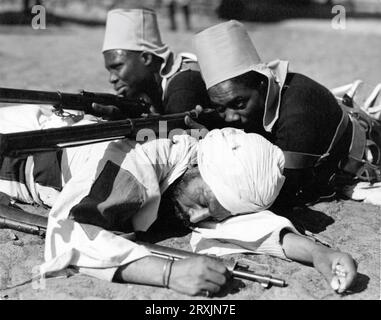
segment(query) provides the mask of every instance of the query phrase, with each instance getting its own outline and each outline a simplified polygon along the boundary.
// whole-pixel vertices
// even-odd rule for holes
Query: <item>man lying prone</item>
[[[45,262],[41,267],[41,273],[48,275],[72,267],[76,268],[79,272],[110,281],[125,282],[167,287],[179,292],[191,295],[219,292],[228,281],[229,272],[223,264],[210,257],[199,257],[170,262],[165,259],[153,256],[148,249],[118,235],[113,231],[146,231],[156,219],[162,193],[171,185],[179,213],[188,223],[196,224],[205,220],[228,221],[245,215],[254,220],[265,215],[272,215],[273,222],[278,217],[280,222],[262,226],[264,219],[258,219],[257,225],[267,231],[266,242],[257,241],[257,249],[252,253],[266,253],[313,265],[325,278],[334,290],[341,293],[350,287],[356,276],[356,264],[350,255],[322,246],[299,234],[283,217],[279,217],[266,210],[275,200],[285,180],[283,175],[284,159],[283,152],[264,138],[254,133],[249,134],[237,129],[226,128],[209,132],[205,138],[199,141],[187,135],[176,136],[171,139],[158,139],[141,144],[130,140],[122,140],[67,149],[60,156],[60,166],[63,189],[55,199],[49,215],[45,249]],[[17,182],[35,196],[34,202],[47,198],[48,187],[36,188],[31,166],[35,159],[28,159],[24,169],[29,175],[26,183]],[[0,184],[1,191],[22,200],[22,193],[8,188],[10,184]],[[46,171],[50,172],[54,164],[47,164]]]

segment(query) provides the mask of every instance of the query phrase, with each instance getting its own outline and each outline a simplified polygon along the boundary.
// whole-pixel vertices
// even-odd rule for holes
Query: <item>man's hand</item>
[[[187,131],[190,135],[198,139],[203,138],[206,136],[209,131],[205,126],[195,121],[188,116],[187,115],[184,119],[184,121],[185,125],[189,128]],[[194,110],[196,111],[199,116],[203,111],[202,107],[198,105]]]
[[[96,103],[92,103],[92,108],[95,114],[96,115],[101,117],[105,120],[119,120],[123,119],[122,113],[118,107],[111,105],[103,105]]]
[[[127,118],[128,116],[124,113],[117,107],[112,105],[103,105],[95,103],[92,103],[92,108],[96,116],[102,117],[102,119],[107,120],[122,120]],[[151,115],[159,115],[156,110],[155,107],[151,106],[150,109],[150,113],[148,114],[142,114],[141,117],[147,117]]]
[[[193,258],[185,259],[174,262],[171,275],[169,281],[169,287],[172,289],[182,293],[194,296],[195,295],[201,295],[205,296],[205,293],[212,294],[218,293],[226,283],[229,273],[224,265],[224,264],[213,258],[209,257],[197,257]]]
[[[226,283],[230,273],[222,262],[216,259],[206,256],[184,259],[173,262],[169,278],[168,286],[175,291],[189,295],[198,295],[209,296],[220,291]],[[148,285],[163,286],[163,268],[169,260],[153,256],[147,256],[125,265],[120,266],[115,273],[113,280],[119,282],[138,283]]]
[[[184,119],[185,124],[191,129],[203,129],[207,130],[205,126],[195,121],[188,116],[187,115]],[[194,110],[196,111],[199,116],[203,111],[203,108],[199,105],[197,105]]]
[[[338,293],[342,293],[346,291],[353,283],[357,273],[357,265],[356,263],[349,254],[338,251],[333,251],[323,255],[316,255],[314,261],[314,265],[317,270],[321,272],[326,279],[330,284],[331,288]]]
[[[357,264],[349,254],[334,250],[330,248],[317,243],[305,237],[287,231],[287,233],[283,234],[282,243],[282,247],[287,257],[292,260],[311,264],[322,274],[333,290],[339,293],[345,292],[353,284],[357,274]]]

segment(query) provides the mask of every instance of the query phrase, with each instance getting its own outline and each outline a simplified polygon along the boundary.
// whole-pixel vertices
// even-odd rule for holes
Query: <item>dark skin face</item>
[[[210,88],[208,91],[211,101],[216,108],[220,116],[229,126],[241,129],[252,128],[256,128],[263,125],[261,123],[263,117],[265,97],[263,91],[263,87],[259,86],[254,88],[250,88],[243,84],[232,80],[227,80]]]
[[[158,74],[159,68],[153,58],[152,54],[145,52],[121,50],[110,50],[103,53],[105,63],[105,67],[110,73],[109,81],[113,86],[117,94],[130,98],[134,98],[148,96],[154,103],[161,95],[161,89],[159,76]]]
[[[180,207],[182,211],[189,215],[190,222],[194,224],[204,220],[210,220],[221,221],[231,216],[231,213],[223,207],[219,202],[210,188],[200,176],[198,176],[190,181],[187,186],[183,191],[180,197],[178,197],[177,202]]]

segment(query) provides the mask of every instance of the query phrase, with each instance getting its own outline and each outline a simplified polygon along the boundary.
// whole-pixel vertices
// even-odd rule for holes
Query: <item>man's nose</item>
[[[225,121],[228,122],[232,122],[239,121],[240,119],[240,117],[238,113],[234,110],[230,109],[226,109],[225,112]]]
[[[111,84],[115,84],[118,80],[118,77],[112,72],[110,72],[109,81]]]
[[[189,210],[189,214],[190,222],[193,223],[197,223],[206,219],[210,217],[210,213],[208,208],[201,208],[199,209],[191,209]]]

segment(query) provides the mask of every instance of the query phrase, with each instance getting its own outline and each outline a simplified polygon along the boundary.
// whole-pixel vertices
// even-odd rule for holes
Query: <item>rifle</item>
[[[27,104],[52,105],[58,113],[62,113],[64,108],[65,109],[84,111],[84,113],[97,115],[92,108],[92,103],[96,103],[104,105],[111,105],[115,106],[120,110],[122,118],[132,117],[133,118],[139,117],[144,113],[149,114],[151,105],[142,99],[129,99],[119,96],[113,94],[89,92],[82,90],[79,94],[70,93],[41,91],[6,88],[0,88],[0,102],[8,103]]]
[[[0,228],[7,228],[31,234],[38,235],[44,237],[46,233],[47,223],[48,219],[46,217],[30,213],[20,209],[10,206],[11,205],[0,204]]]
[[[28,233],[36,234],[41,236],[45,235],[47,226],[48,218],[34,214],[2,204],[0,204],[0,228],[7,228]],[[234,278],[243,279],[258,282],[264,287],[267,288],[272,285],[280,287],[288,286],[284,280],[272,277],[271,275],[257,274],[250,270],[250,266],[235,260],[229,259],[215,258],[223,262]],[[140,241],[134,241],[138,244],[143,245],[155,256],[177,260],[202,256],[202,254],[193,253],[188,251],[172,248]],[[131,239],[131,235],[129,234],[124,238]],[[120,236],[124,236],[124,234],[116,233]]]
[[[6,156],[16,156],[41,152],[53,151],[65,148],[81,145],[124,138],[135,139],[141,129],[150,129],[153,136],[150,138],[167,137],[168,130],[185,128],[184,117],[188,116],[193,119],[200,118],[196,110],[186,112],[166,115],[152,115],[145,117],[135,119],[131,118],[123,120],[111,121],[106,121],[94,124],[55,128],[14,133],[0,134],[0,158]],[[207,109],[201,114],[206,114],[216,112],[212,109]]]

